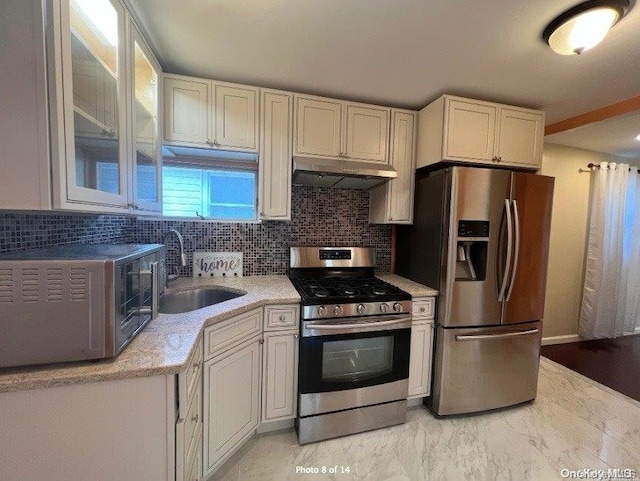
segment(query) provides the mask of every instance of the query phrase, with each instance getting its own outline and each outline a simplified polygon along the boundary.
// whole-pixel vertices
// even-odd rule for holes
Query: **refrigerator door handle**
[[[507,251],[505,265],[502,282],[498,297],[498,301],[505,301],[505,292],[507,287],[508,281],[508,276],[511,267],[513,228],[510,205],[510,201],[507,199],[505,199],[506,220],[507,228]]]
[[[531,329],[531,330],[516,332],[502,334],[498,334],[476,335],[456,335],[455,337],[456,341],[486,340],[497,339],[501,339],[517,337],[531,335],[540,333],[538,329]]]
[[[520,244],[520,227],[518,211],[517,206],[517,201],[513,199],[512,203],[514,224],[515,239],[514,246],[514,259],[513,266],[510,278],[510,284],[506,296],[506,301],[510,301],[511,294],[514,286],[517,269],[518,265]]]

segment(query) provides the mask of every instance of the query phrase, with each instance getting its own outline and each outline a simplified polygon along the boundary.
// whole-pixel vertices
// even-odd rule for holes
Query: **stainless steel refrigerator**
[[[546,176],[503,170],[466,167],[451,167],[416,179],[414,225],[397,228],[395,273],[439,290],[432,393],[431,398],[424,401],[439,415],[468,413],[509,406],[536,398],[549,243],[549,236],[554,179]]]

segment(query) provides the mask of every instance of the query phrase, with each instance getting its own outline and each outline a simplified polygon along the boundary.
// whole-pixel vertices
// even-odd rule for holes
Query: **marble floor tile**
[[[475,415],[437,418],[421,406],[409,410],[406,424],[302,446],[298,446],[294,430],[289,430],[255,436],[215,473],[211,480],[235,481],[254,480],[407,480],[411,481],[440,480],[546,480],[563,479],[561,470],[600,469],[633,469],[640,478],[640,404],[542,357],[540,368],[538,395],[535,401],[510,408]]]

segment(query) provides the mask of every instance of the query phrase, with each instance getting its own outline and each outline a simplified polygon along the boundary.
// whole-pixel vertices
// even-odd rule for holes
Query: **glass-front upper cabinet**
[[[130,105],[132,114],[132,147],[131,180],[130,185],[133,211],[161,212],[161,151],[159,117],[161,69],[135,25],[131,21],[130,26],[130,49],[129,53],[132,90],[130,89],[131,101]]]
[[[126,186],[126,149],[127,131],[124,63],[125,55],[125,10],[117,0],[70,0],[60,2],[61,55],[65,118],[66,178],[67,201],[72,202],[99,204],[128,209]]]

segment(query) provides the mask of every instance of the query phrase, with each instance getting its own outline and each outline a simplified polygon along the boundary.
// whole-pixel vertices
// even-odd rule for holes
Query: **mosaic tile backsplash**
[[[192,276],[193,251],[238,251],[244,254],[243,275],[287,274],[290,246],[356,246],[375,247],[377,255],[378,272],[389,272],[391,259],[391,226],[368,224],[369,195],[368,191],[292,186],[292,222],[268,221],[260,223],[216,223],[185,221],[166,221],[135,219],[122,216],[0,212],[0,252],[73,243],[161,243],[166,232],[173,227],[184,236],[188,263],[181,271],[182,276]],[[167,261],[171,269],[177,263],[177,244],[172,237],[168,244]]]
[[[4,252],[76,243],[124,243],[129,242],[134,219],[123,216],[83,214],[37,213],[9,213],[0,211],[0,252]]]
[[[359,190],[331,189],[303,186],[293,186],[292,197],[292,222],[276,221],[267,221],[260,223],[209,223],[205,222],[138,220],[134,222],[132,242],[141,243],[159,243],[168,229],[175,228],[183,235],[189,264],[181,270],[181,275],[192,276],[193,251],[232,251],[243,252],[243,275],[288,274],[289,248],[293,246],[356,246],[375,247],[377,255],[377,271],[384,272],[390,271],[391,253],[391,226],[368,224],[369,192]],[[168,243],[167,262],[170,269],[177,264],[177,241],[172,237]]]

